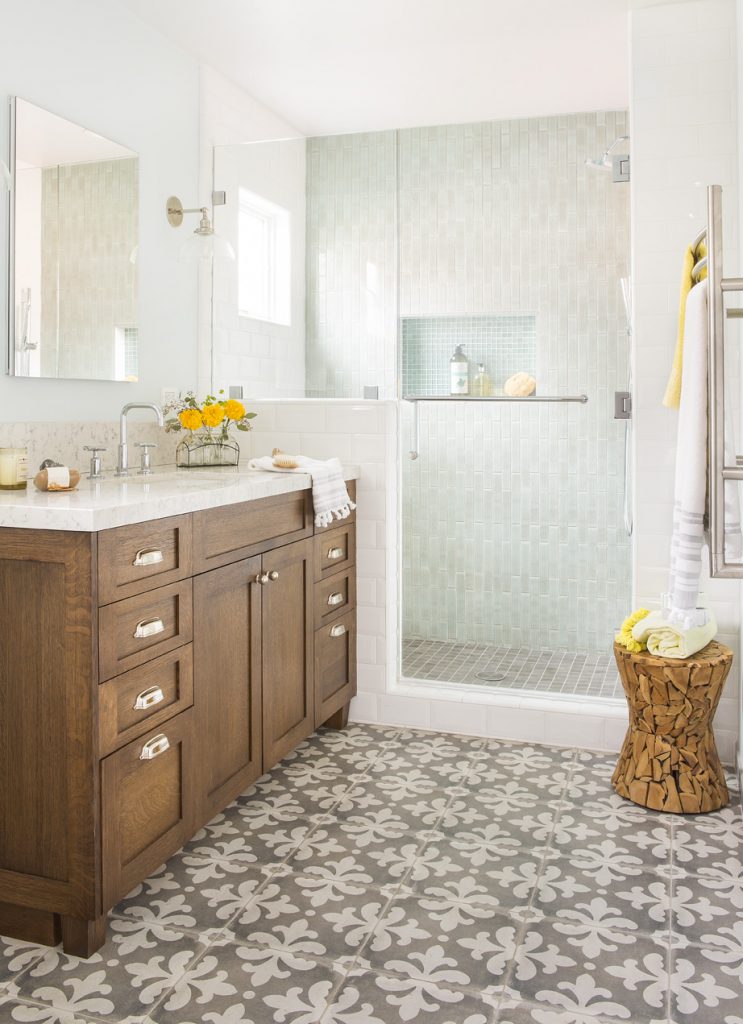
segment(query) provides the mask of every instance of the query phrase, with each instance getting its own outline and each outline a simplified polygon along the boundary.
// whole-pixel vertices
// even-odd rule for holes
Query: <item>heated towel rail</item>
[[[724,322],[725,314],[723,297],[725,292],[743,292],[743,278],[724,278],[723,272],[722,227],[722,190],[720,185],[710,185],[707,190],[707,226],[693,242],[695,254],[701,241],[706,240],[707,254],[695,263],[692,276],[698,281],[703,269],[707,269],[708,291],[708,506],[707,516],[709,534],[710,576],[724,578],[743,578],[743,564],[726,561],[724,540],[725,530],[725,481],[743,481],[743,466],[725,464]],[[741,310],[730,308],[727,312],[728,318],[741,317]]]
[[[588,402],[588,398],[586,394],[571,396],[543,396],[539,395],[521,396],[511,396],[503,395],[493,396],[451,395],[403,395],[403,400],[412,403],[414,408],[411,445],[409,456],[411,460],[416,460],[419,455],[419,404],[423,402],[479,402],[554,403],[579,403],[584,404]]]

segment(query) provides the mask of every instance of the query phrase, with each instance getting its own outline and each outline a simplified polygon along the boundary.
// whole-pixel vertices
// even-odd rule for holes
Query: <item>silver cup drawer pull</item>
[[[144,548],[137,551],[132,564],[137,567],[152,565],[163,562],[164,558],[162,550],[155,548]]]
[[[330,636],[334,638],[340,637],[346,634],[347,630],[345,625],[341,624],[337,624],[331,628],[330,632]]]
[[[170,748],[170,744],[166,735],[161,733],[157,735],[145,743],[139,756],[140,760],[151,760],[166,752]]]
[[[156,618],[141,620],[137,623],[133,636],[136,638],[146,638],[164,632],[165,628],[164,624],[161,618],[157,617]]]
[[[333,607],[344,603],[345,599],[344,594],[339,592],[329,594],[327,601],[328,606]]]
[[[329,549],[327,556],[329,560],[337,560],[344,557],[345,553],[343,548],[339,547],[333,547]]]
[[[162,690],[159,686],[153,686],[144,690],[138,694],[133,705],[135,710],[145,710],[158,704],[164,700],[164,694]]]

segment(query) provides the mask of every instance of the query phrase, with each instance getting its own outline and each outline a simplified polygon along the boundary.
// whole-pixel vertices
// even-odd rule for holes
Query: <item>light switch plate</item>
[[[178,399],[178,388],[171,386],[165,386],[161,388],[161,408],[171,404]]]

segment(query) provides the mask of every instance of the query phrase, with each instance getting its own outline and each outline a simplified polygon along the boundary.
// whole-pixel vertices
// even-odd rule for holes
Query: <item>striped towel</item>
[[[706,280],[697,284],[690,292],[686,301],[684,340],[684,364],[679,412],[676,459],[674,505],[669,592],[663,601],[668,620],[685,628],[702,625],[707,616],[698,606],[704,538],[704,519],[707,484],[707,461],[708,285]],[[735,486],[725,486],[725,555],[730,560],[741,558],[741,528],[738,492]],[[726,429],[726,462],[734,461],[731,432]]]
[[[272,457],[267,456],[249,461],[249,469],[295,474],[309,474],[312,481],[312,492],[316,527],[328,527],[334,519],[347,518],[356,506],[349,496],[344,479],[340,461],[335,458],[326,461],[316,460],[301,456],[293,456],[299,465],[294,469],[281,469],[273,465]]]

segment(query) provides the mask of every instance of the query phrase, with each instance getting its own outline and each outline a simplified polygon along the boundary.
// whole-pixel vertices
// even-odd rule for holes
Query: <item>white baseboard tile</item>
[[[360,693],[351,700],[349,712],[349,718],[353,721],[365,723],[377,723],[380,721],[379,710],[379,699],[377,695],[372,693]]]
[[[492,706],[487,708],[487,735],[492,738],[542,743],[546,742],[546,718],[547,712],[541,710],[502,706]]]
[[[432,730],[477,736],[485,736],[489,735],[487,727],[487,714],[489,710],[486,705],[480,705],[453,701],[441,700],[439,701],[430,701],[430,726]]]
[[[597,715],[553,711],[546,714],[545,719],[545,740],[548,744],[562,746],[571,746],[601,750],[606,749],[605,724],[605,718]]]
[[[392,725],[408,726],[413,728],[430,729],[430,701],[398,695],[387,694],[379,698],[380,721],[385,724]]]

